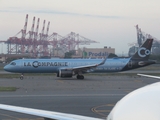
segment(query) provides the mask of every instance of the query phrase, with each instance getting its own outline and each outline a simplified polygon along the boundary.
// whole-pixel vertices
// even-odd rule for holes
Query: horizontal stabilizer
[[[147,77],[151,78],[160,79],[160,76],[155,76],[143,74],[138,74],[136,75]]]

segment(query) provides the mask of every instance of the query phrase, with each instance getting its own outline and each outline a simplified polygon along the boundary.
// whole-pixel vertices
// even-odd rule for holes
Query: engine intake
[[[57,77],[72,77],[73,75],[73,71],[65,70],[59,70],[59,73],[58,71]]]

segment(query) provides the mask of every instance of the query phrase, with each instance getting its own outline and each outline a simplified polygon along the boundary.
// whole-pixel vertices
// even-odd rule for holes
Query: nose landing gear
[[[22,81],[24,77],[23,72],[20,77],[20,78]]]

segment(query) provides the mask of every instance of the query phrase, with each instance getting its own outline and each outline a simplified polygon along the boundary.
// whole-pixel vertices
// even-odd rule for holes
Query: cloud
[[[19,13],[35,13],[42,14],[40,13],[47,14],[52,14],[65,15],[76,16],[91,17],[97,18],[110,19],[121,19],[126,17],[118,16],[114,16],[100,15],[89,14],[81,13],[67,12],[63,11],[49,10],[44,10],[46,9],[41,10],[43,9],[37,10],[29,9],[31,10],[24,9],[17,7],[11,7],[8,9],[0,9],[0,12],[4,12],[8,13],[6,12]]]

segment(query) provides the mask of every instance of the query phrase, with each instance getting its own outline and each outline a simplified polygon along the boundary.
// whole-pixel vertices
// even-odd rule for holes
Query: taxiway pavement
[[[134,75],[129,75],[117,73],[113,75],[106,75],[102,74],[96,75],[86,75],[84,80],[78,80],[74,78],[58,78],[54,76],[25,76],[24,81],[17,78],[0,78],[0,86],[7,87],[14,87],[19,88],[13,92],[0,92],[0,104],[6,104],[20,106],[46,110],[53,111],[82,115],[94,117],[103,118],[107,116],[110,111],[117,102],[119,100],[124,96],[130,92],[136,89],[141,87],[158,81],[159,80],[149,78],[141,77]],[[43,120],[42,118],[34,116],[27,115],[11,112],[0,110],[0,119],[3,120]]]

